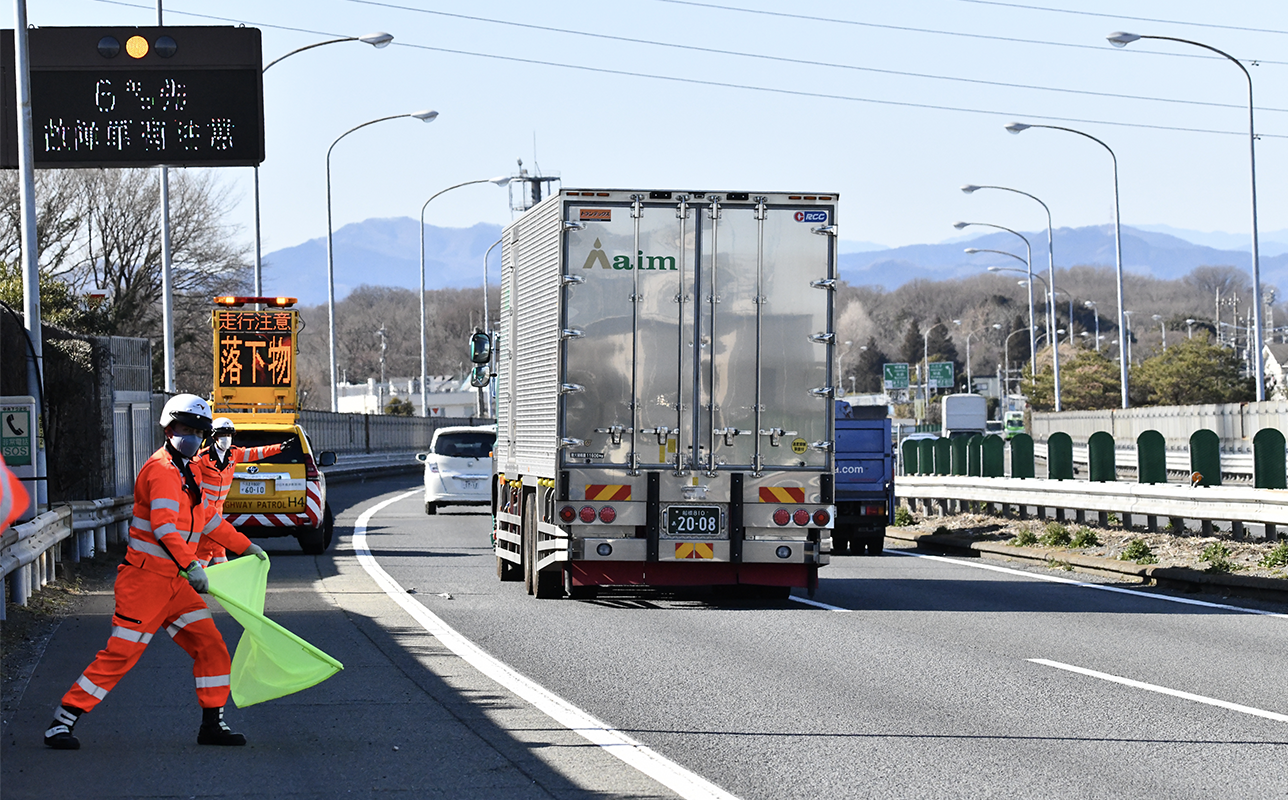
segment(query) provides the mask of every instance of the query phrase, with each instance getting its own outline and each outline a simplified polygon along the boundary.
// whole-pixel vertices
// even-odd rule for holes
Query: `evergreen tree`
[[[907,330],[899,350],[900,358],[911,365],[920,363],[923,355],[923,337],[918,320],[913,319],[909,321]]]
[[[1145,394],[1149,405],[1186,405],[1247,402],[1255,399],[1255,379],[1241,376],[1243,364],[1234,350],[1216,346],[1203,339],[1183,339],[1177,344],[1171,345],[1164,351],[1145,361],[1133,371],[1130,383],[1134,396],[1137,390]]]
[[[858,393],[880,393],[883,389],[883,364],[889,361],[889,357],[878,348],[875,337],[869,337],[864,349],[859,356],[853,368],[853,373],[856,379],[855,388]]]

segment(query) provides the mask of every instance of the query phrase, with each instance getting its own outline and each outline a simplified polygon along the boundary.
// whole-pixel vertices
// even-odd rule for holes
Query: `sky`
[[[1237,64],[1188,44],[1148,40],[1115,49],[1104,38],[1115,31],[1193,39],[1223,50],[1250,65],[1256,99],[1258,217],[1263,232],[1288,228],[1288,5],[1282,0],[1043,0],[1031,3],[984,0],[779,0],[545,0],[391,0],[218,0],[174,0],[163,3],[167,25],[242,24],[262,29],[264,62],[320,40],[386,30],[396,38],[386,49],[348,41],[293,55],[264,74],[266,158],[260,169],[263,252],[267,253],[326,235],[326,151],[341,133],[370,119],[433,108],[441,114],[432,124],[401,118],[366,127],[340,141],[331,157],[334,227],[377,217],[416,217],[428,197],[452,184],[514,173],[520,158],[528,171],[560,175],[564,187],[818,192],[839,193],[840,239],[893,247],[960,237],[953,221],[985,222],[1032,232],[1046,226],[1045,211],[1030,199],[1008,191],[960,192],[967,182],[1019,189],[1045,201],[1057,228],[1113,222],[1113,172],[1109,153],[1092,141],[1064,131],[1032,129],[1013,136],[1003,128],[1010,121],[1071,127],[1104,141],[1117,155],[1122,223],[1250,234],[1251,228],[1248,85]],[[98,0],[27,0],[30,25],[156,25],[157,3]],[[510,221],[508,190],[485,184],[458,189],[431,204],[425,221],[449,228]],[[248,243],[254,221],[252,169],[224,168],[222,178],[241,200],[232,217]]]

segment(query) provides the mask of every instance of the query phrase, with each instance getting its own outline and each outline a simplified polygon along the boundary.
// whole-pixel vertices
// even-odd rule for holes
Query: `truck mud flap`
[[[650,471],[647,475],[646,494],[646,525],[647,551],[646,559],[650,562],[655,562],[659,561],[660,541],[660,473]]]

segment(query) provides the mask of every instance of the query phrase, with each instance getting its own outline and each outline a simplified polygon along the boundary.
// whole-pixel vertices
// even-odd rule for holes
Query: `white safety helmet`
[[[203,432],[210,430],[212,422],[212,414],[209,404],[200,397],[190,394],[178,394],[166,402],[160,418],[160,424],[163,429],[176,422]]]
[[[211,432],[211,436],[216,437],[222,435],[231,435],[235,434],[235,427],[233,422],[227,417],[220,417],[214,419]]]

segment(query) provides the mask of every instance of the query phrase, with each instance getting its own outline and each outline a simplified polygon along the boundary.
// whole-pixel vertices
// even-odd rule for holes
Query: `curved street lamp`
[[[1094,136],[1078,130],[1061,126],[1013,122],[1005,126],[1008,133],[1017,134],[1030,128],[1041,128],[1064,131],[1084,137],[1100,145],[1110,154],[1113,168],[1114,198],[1114,217],[1116,260],[1116,285],[1118,305],[1118,323],[1121,354],[1125,337],[1122,314],[1124,307],[1124,276],[1122,256],[1122,246],[1119,204],[1118,167],[1116,154],[1106,143]],[[1120,360],[1121,407],[1125,409],[1129,407],[1128,381],[1128,369],[1126,363]],[[1099,351],[1099,335],[1095,344]]]
[[[1009,339],[1015,335],[1024,332],[1024,328],[1020,328],[1013,331],[1006,336],[1004,343],[1004,359],[1005,367],[1003,371],[1004,383],[1009,384],[1009,374],[1010,370],[1009,361]],[[1031,325],[1028,330],[1031,342],[1033,341],[1035,334],[1033,327]],[[1009,388],[1004,386],[1003,393],[1009,396]],[[1030,350],[1030,359],[1032,359],[1034,350]],[[1034,384],[1036,381],[1036,373],[1034,373]]]
[[[990,272],[999,272],[1008,271],[1023,274],[1030,278],[1034,278],[1042,282],[1044,286],[1049,285],[1045,277],[1028,269],[1026,261],[1026,270],[1020,270],[1016,268],[996,266],[990,266],[985,269]],[[967,248],[965,252],[973,254],[984,252],[1010,256],[1023,262],[1022,258],[1012,253],[1005,251],[974,248]],[[1048,336],[1054,327],[1055,323],[1051,304],[1046,302],[1045,317],[1045,323]],[[1032,282],[1028,280],[1018,281],[1018,285],[1027,287],[1029,296],[1032,297]],[[1031,352],[1035,352],[1036,341],[1032,336],[1030,342]],[[1037,331],[1036,325],[1030,324],[1030,330]],[[1044,291],[1044,301],[1048,292]],[[1032,311],[1029,320],[1032,322]]]
[[[266,72],[270,67],[291,56],[320,46],[352,41],[358,41],[369,44],[378,49],[387,46],[394,38],[390,33],[376,32],[360,36],[331,39],[297,48],[275,59],[265,66],[262,71]],[[255,220],[254,233],[255,258],[254,265],[254,296],[262,296],[262,271],[259,175],[259,164],[253,166],[254,174],[254,216]]]
[[[1083,306],[1092,309],[1095,323],[1095,338],[1096,336],[1095,346],[1096,352],[1100,352],[1100,340],[1101,336],[1099,330],[1099,320],[1097,302],[1090,300],[1084,300]],[[1125,393],[1123,403],[1127,402]],[[1123,407],[1126,408],[1125,404]]]
[[[468,181],[450,186],[432,195],[422,206],[420,213],[420,352],[422,417],[429,417],[427,382],[426,325],[425,276],[425,238],[424,234],[425,212],[430,202],[445,193],[464,186],[489,183],[499,186],[506,186],[512,179],[508,176],[499,176],[493,178]],[[487,329],[487,302],[486,295],[487,289],[485,272],[484,293],[484,312],[483,329]],[[486,268],[486,254],[484,267]]]
[[[992,228],[1008,232],[1020,238],[1026,244],[1026,256],[1024,260],[1028,274],[1032,275],[1031,256],[1031,245],[1027,237],[1016,231],[1006,227],[990,223],[968,222],[956,222],[953,227],[960,230],[972,225]],[[1034,331],[1034,300],[1031,285],[1028,293],[1029,325],[1030,332]],[[1005,252],[1001,251],[983,250],[968,248],[966,253],[981,252]],[[1031,353],[1033,349],[1035,342],[1031,335],[1030,340]],[[1004,254],[1018,258],[1009,252]]]
[[[1253,315],[1255,331],[1255,344],[1250,343],[1250,347],[1254,352],[1256,375],[1256,397],[1258,402],[1265,401],[1265,378],[1263,344],[1262,300],[1259,265],[1259,241],[1257,215],[1254,108],[1253,99],[1253,85],[1250,73],[1240,61],[1224,51],[1200,42],[1176,37],[1149,35],[1141,35],[1125,32],[1114,32],[1107,37],[1108,41],[1116,47],[1123,47],[1132,42],[1143,39],[1161,40],[1187,44],[1213,52],[1231,61],[1244,73],[1248,86],[1249,145],[1251,188]]]
[[[336,138],[327,150],[326,163],[327,237],[327,271],[328,297],[331,399],[331,412],[338,412],[338,381],[336,353],[336,339],[332,219],[330,160],[333,149],[340,141],[350,134],[365,127],[389,120],[405,118],[414,118],[426,122],[431,122],[438,117],[438,112],[432,109],[415,112],[386,116],[365,122],[349,129]]]
[[[1013,188],[994,185],[978,185],[968,184],[960,187],[963,193],[970,194],[981,189],[992,189],[1010,192],[1030,198],[1041,205],[1046,213],[1048,220],[1048,243],[1050,287],[1054,287],[1053,227],[1049,207],[1042,200],[1027,192]],[[1052,350],[1055,411],[1060,412],[1062,408],[1061,399],[1061,389],[1058,346],[1054,346]],[[1055,301],[1053,293],[1050,298],[1050,304],[1053,309]]]
[[[969,392],[973,390],[973,376],[971,368],[971,352],[970,343],[971,337],[975,334],[988,329],[1000,330],[1003,326],[999,323],[982,325],[966,333],[967,357],[967,370],[968,374],[967,391]],[[959,326],[963,325],[960,319],[952,321]]]

